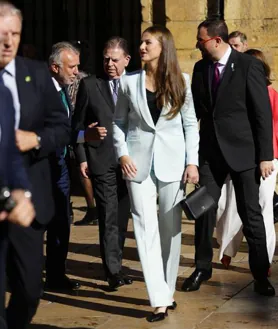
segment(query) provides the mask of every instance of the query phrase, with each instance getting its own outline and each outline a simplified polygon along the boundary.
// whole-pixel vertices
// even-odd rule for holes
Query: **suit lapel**
[[[100,92],[111,110],[113,113],[115,110],[115,105],[112,96],[108,80],[99,80],[98,78],[97,83],[97,87],[99,88]]]
[[[205,63],[205,67],[203,71],[203,78],[204,82],[205,90],[207,90],[210,103],[212,106],[212,93],[211,89],[213,74],[212,70],[213,64],[211,61],[206,61]]]
[[[27,67],[22,59],[17,57],[15,61],[16,61],[16,81],[19,99],[20,105],[20,119],[19,128],[24,127],[26,127],[28,120],[28,116],[30,119],[30,106],[27,104],[30,104],[30,98],[31,100],[33,91],[29,89],[32,88],[32,83],[31,81],[32,77],[31,77]]]
[[[217,102],[221,96],[221,95],[225,90],[231,79],[234,71],[237,58],[237,56],[236,51],[232,50],[232,52],[225,67],[225,70],[220,84],[217,92],[215,105]]]
[[[146,95],[145,76],[145,70],[142,70],[137,82],[137,100],[138,106],[142,116],[145,121],[147,125],[154,129],[155,129],[155,124],[154,126],[153,120],[151,116],[147,101]]]

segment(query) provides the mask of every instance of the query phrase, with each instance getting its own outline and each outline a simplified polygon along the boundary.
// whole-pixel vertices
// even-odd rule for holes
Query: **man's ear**
[[[51,66],[51,70],[55,73],[57,74],[59,70],[59,66],[57,64],[53,63]]]
[[[126,65],[127,67],[130,61],[131,57],[130,55],[129,55],[126,56],[127,65]]]

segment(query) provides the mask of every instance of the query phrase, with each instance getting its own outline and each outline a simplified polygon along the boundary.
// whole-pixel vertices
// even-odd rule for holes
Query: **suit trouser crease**
[[[71,223],[70,214],[70,183],[68,167],[65,158],[61,157],[55,167],[52,166],[52,172],[54,179],[53,183],[54,187],[55,214],[47,228],[46,260],[46,273],[47,279],[54,280],[58,280],[64,277],[66,270],[66,263],[68,251],[70,235],[70,227]]]
[[[9,241],[7,257],[7,274],[9,283],[11,290],[11,295],[7,311],[7,321],[9,329],[24,329],[28,327],[28,325],[35,314],[38,306],[42,287],[43,251],[43,237],[44,229],[41,227],[35,227],[35,225],[25,228],[15,225],[9,224]]]
[[[107,277],[120,273],[122,266],[122,256],[130,209],[127,190],[125,182],[119,182],[118,168],[112,165],[106,174],[98,175],[93,175],[93,182],[96,201],[99,213],[99,232],[100,250],[104,268]]]
[[[219,159],[219,161],[215,160],[212,164],[206,163],[200,167],[200,181],[201,185],[206,185],[209,192],[213,197],[217,205],[218,203],[222,187],[229,172],[234,185],[237,203],[238,212],[243,224],[243,232],[247,240],[249,248],[249,260],[250,268],[255,279],[261,280],[266,278],[269,266],[266,242],[266,233],[259,203],[259,187],[260,177],[257,168],[250,169],[243,172],[235,172],[229,169],[224,160]],[[195,259],[197,268],[211,270],[211,263],[213,254],[212,243],[212,239],[216,218],[216,208],[206,213],[200,220],[195,222],[195,242],[196,250]]]
[[[229,177],[228,177],[222,189],[221,197],[219,201],[219,205],[217,213],[217,238],[220,245],[219,254],[220,260],[224,254],[234,258],[239,249],[243,238],[242,223],[237,212],[235,194],[232,182]],[[273,206],[273,196],[276,184],[276,180],[278,169],[278,162],[275,158],[274,165],[275,170],[272,172],[271,176],[265,179],[261,178],[261,182],[259,190],[259,199],[265,226],[268,254],[270,263],[271,263],[274,255],[276,243],[276,237],[274,221]]]
[[[132,215],[137,246],[145,280],[150,301],[152,307],[167,306],[172,304],[179,264],[181,243],[181,209],[178,203],[182,198],[183,192],[180,188],[180,182],[175,182],[165,183],[158,180],[154,175],[150,175],[146,180],[139,184],[134,182],[127,181],[131,202]],[[157,207],[156,203],[157,195],[157,191],[159,195],[159,218],[157,215]]]

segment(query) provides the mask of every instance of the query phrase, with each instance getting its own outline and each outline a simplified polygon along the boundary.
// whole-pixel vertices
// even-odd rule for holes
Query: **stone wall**
[[[256,48],[263,50],[266,54],[273,72],[273,84],[278,90],[278,0],[225,0],[224,12],[224,16],[230,31],[239,29],[248,35],[249,47]],[[174,36],[178,53],[178,56],[182,70],[191,74],[195,62],[200,59],[200,52],[195,48],[196,40],[196,29],[199,23],[204,20],[207,14],[207,0],[166,0],[166,5],[167,27],[170,29]],[[142,30],[152,24],[152,0],[141,0],[143,17]]]
[[[278,27],[277,29],[278,21],[278,0],[225,0],[225,19],[228,25],[230,31],[239,30],[247,34],[249,48],[256,48],[262,50],[266,55],[272,70],[273,85],[278,91]]]

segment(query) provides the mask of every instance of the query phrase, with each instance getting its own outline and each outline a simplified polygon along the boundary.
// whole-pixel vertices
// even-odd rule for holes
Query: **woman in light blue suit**
[[[151,304],[156,310],[146,319],[151,322],[163,320],[167,314],[168,308],[174,309],[177,305],[173,299],[179,264],[181,241],[181,210],[179,203],[183,195],[183,184],[187,181],[191,183],[197,183],[199,178],[198,173],[198,150],[199,138],[198,127],[190,87],[189,76],[181,72],[178,62],[173,37],[171,33],[166,27],[153,26],[143,31],[140,49],[141,57],[145,64],[144,70],[129,75],[123,76],[121,80],[113,127],[114,143],[117,156],[121,165],[123,174],[126,179],[129,192],[136,240],[145,280]],[[158,217],[156,204],[157,192],[159,196],[159,215]]]

